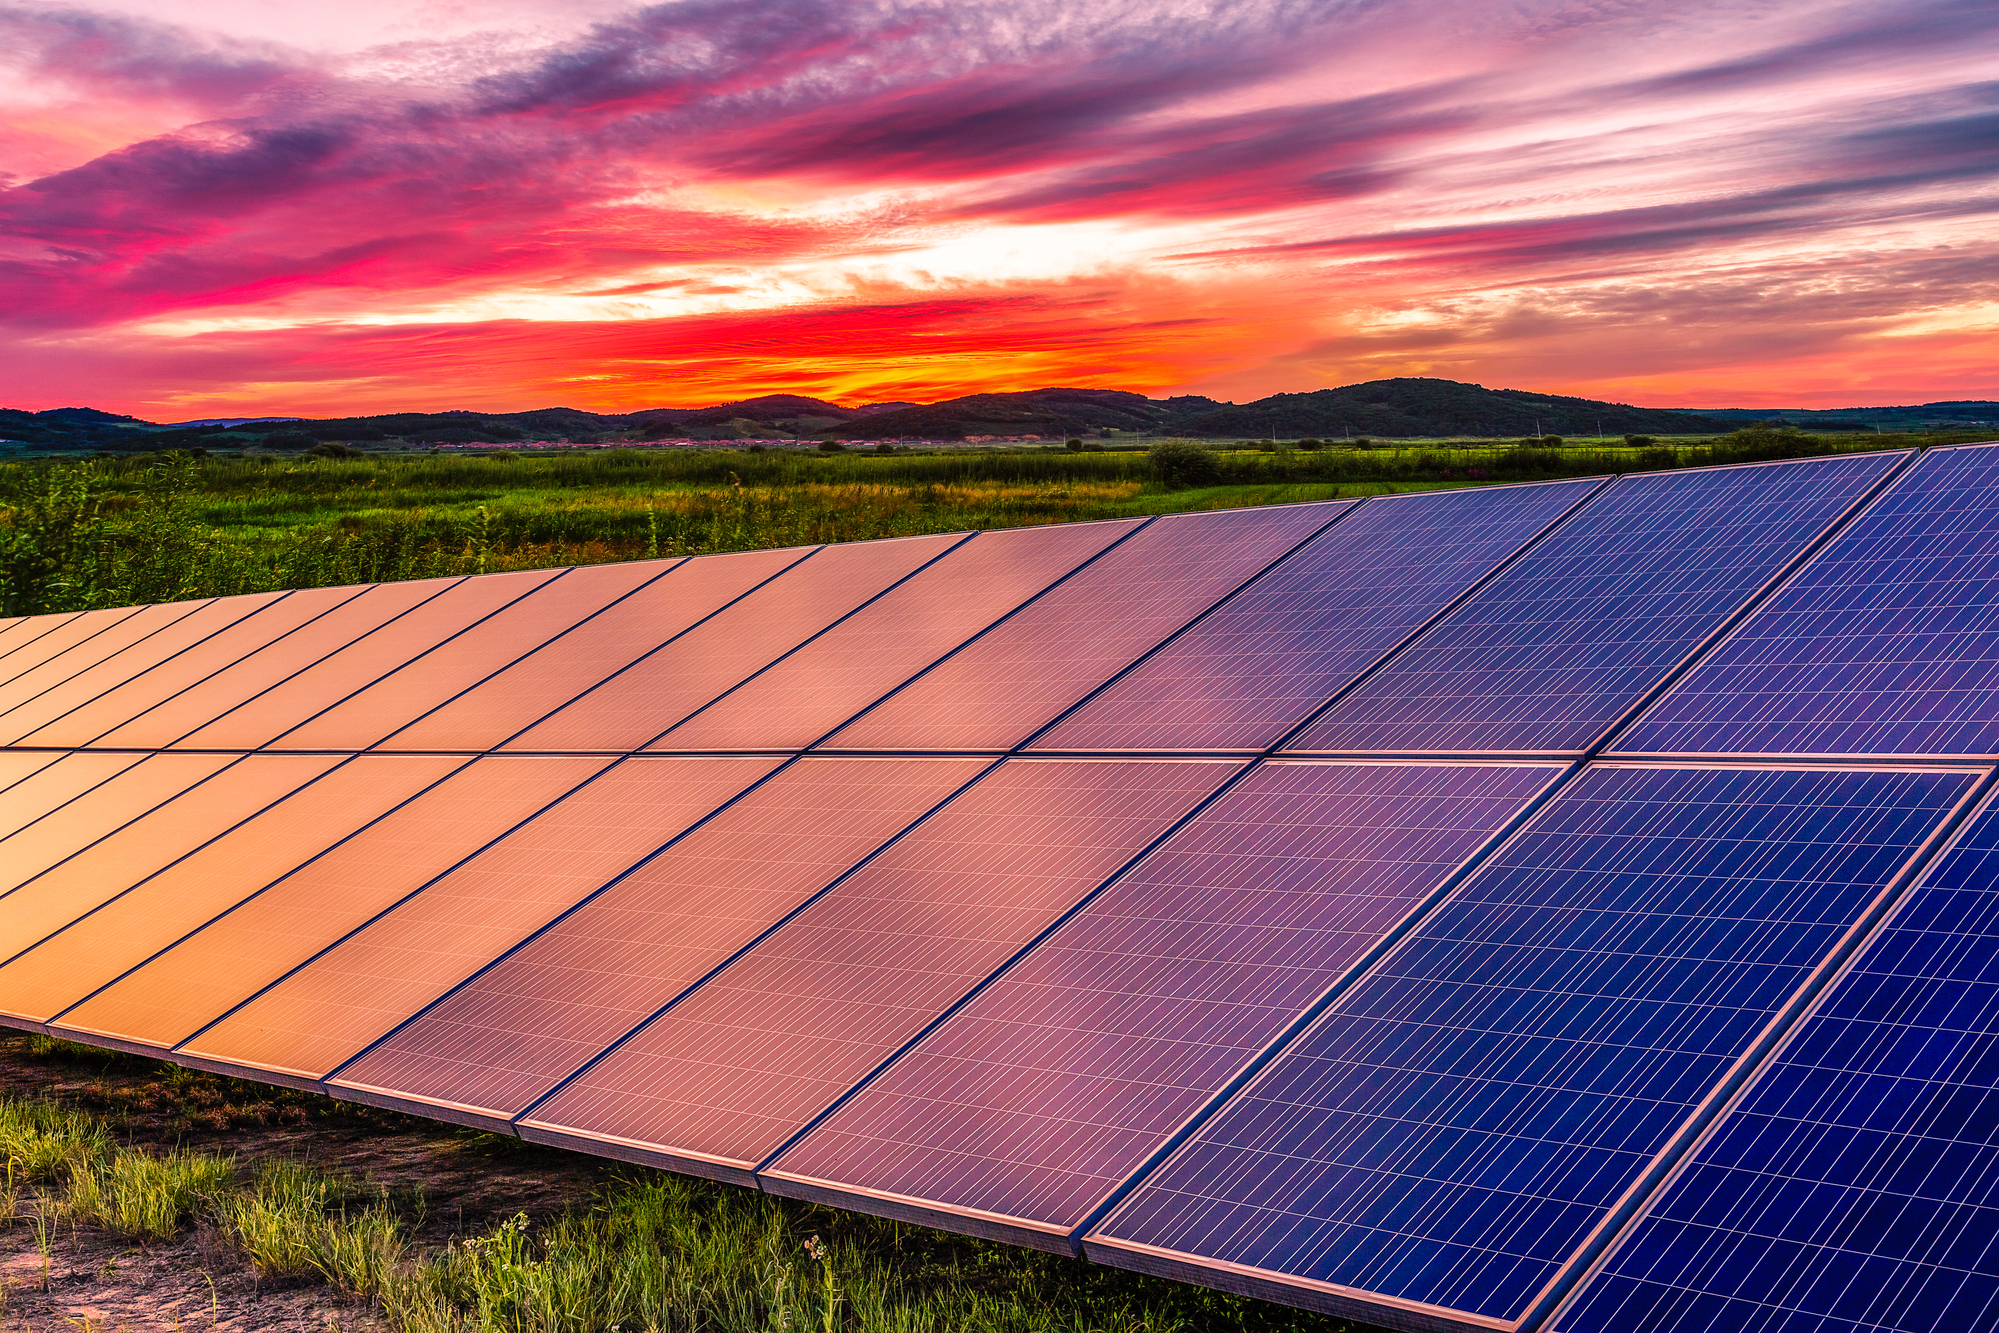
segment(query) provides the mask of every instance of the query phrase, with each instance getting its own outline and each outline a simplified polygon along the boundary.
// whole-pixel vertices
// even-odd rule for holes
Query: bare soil
[[[585,1199],[619,1168],[613,1163],[310,1094],[229,1079],[110,1052],[80,1052],[24,1036],[0,1035],[0,1094],[50,1097],[105,1118],[122,1142],[234,1155],[245,1166],[270,1156],[292,1156],[387,1191],[414,1230],[419,1248],[435,1248],[460,1235],[478,1234],[520,1211],[539,1220]],[[206,1222],[165,1242],[138,1243],[94,1228],[37,1224],[37,1195],[23,1190],[13,1219],[0,1227],[0,1333],[130,1333],[277,1330],[287,1333],[387,1330],[379,1312],[320,1281],[263,1281],[227,1238]]]

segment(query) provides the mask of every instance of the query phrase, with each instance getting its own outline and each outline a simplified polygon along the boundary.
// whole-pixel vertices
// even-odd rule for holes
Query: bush
[[[1664,470],[1677,468],[1679,461],[1677,449],[1667,447],[1642,448],[1637,454],[1634,465],[1637,470]]]
[[[1624,443],[1628,446],[1643,448],[1652,446],[1657,442],[1652,436],[1627,433],[1623,437]]]
[[[1308,437],[1297,441],[1297,447],[1302,450],[1309,451],[1316,451],[1324,447],[1324,442],[1316,438]]]
[[[1155,480],[1168,489],[1213,485],[1219,480],[1219,468],[1214,453],[1202,446],[1188,441],[1162,441],[1149,449],[1149,460]]]
[[[1065,445],[1066,449],[1073,452],[1081,452],[1084,448],[1084,442],[1082,439],[1073,437],[1066,440]]]
[[[1369,437],[1364,436],[1355,438],[1351,442],[1353,447],[1360,449],[1369,449],[1374,447],[1374,441]]]
[[[1540,438],[1539,443],[1544,447],[1561,447],[1564,443],[1564,437],[1550,434]]]
[[[846,446],[834,440],[823,440],[816,447],[821,453],[831,454],[846,452]]]
[[[305,452],[308,457],[319,458],[356,458],[364,456],[363,452],[348,445],[333,441],[323,441],[315,444]]]

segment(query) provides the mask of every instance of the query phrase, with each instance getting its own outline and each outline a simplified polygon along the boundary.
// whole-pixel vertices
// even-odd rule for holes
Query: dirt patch
[[[389,1194],[420,1249],[436,1248],[458,1236],[483,1233],[519,1211],[543,1219],[585,1199],[619,1168],[614,1163],[310,1094],[192,1071],[133,1056],[76,1048],[26,1036],[0,1037],[0,1094],[49,1097],[102,1117],[122,1143],[234,1155],[245,1167],[267,1157],[292,1157]],[[322,1283],[263,1280],[220,1231],[206,1223],[169,1241],[138,1243],[89,1227],[39,1223],[39,1196],[23,1190],[10,1222],[0,1228],[0,1330],[107,1333],[165,1330],[278,1330],[289,1333],[387,1329],[377,1310]]]

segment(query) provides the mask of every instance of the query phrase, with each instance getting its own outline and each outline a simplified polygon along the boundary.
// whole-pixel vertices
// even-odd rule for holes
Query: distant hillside
[[[806,396],[777,394],[697,408],[653,408],[615,415],[559,407],[503,414],[454,409],[330,419],[229,418],[164,426],[89,408],[67,407],[34,413],[0,408],[0,439],[20,448],[73,452],[177,449],[303,449],[322,441],[381,447],[516,443],[540,440],[604,443],[679,438],[719,440],[764,438],[961,440],[969,436],[1277,438],[1414,438],[1712,434],[1773,416],[1818,429],[1901,429],[1999,422],[1999,402],[1932,403],[1918,408],[1859,408],[1822,411],[1751,409],[1672,411],[1411,376],[1233,404],[1193,395],[1158,399],[1120,390],[1059,387],[965,396],[929,404],[893,402],[848,406]]]

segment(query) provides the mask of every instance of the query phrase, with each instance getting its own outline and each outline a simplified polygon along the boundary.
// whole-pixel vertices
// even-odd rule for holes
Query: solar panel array
[[[1999,1324],[1999,527],[1999,446],[1968,446],[374,586],[0,620],[0,1022],[1412,1329],[1909,1331]]]

